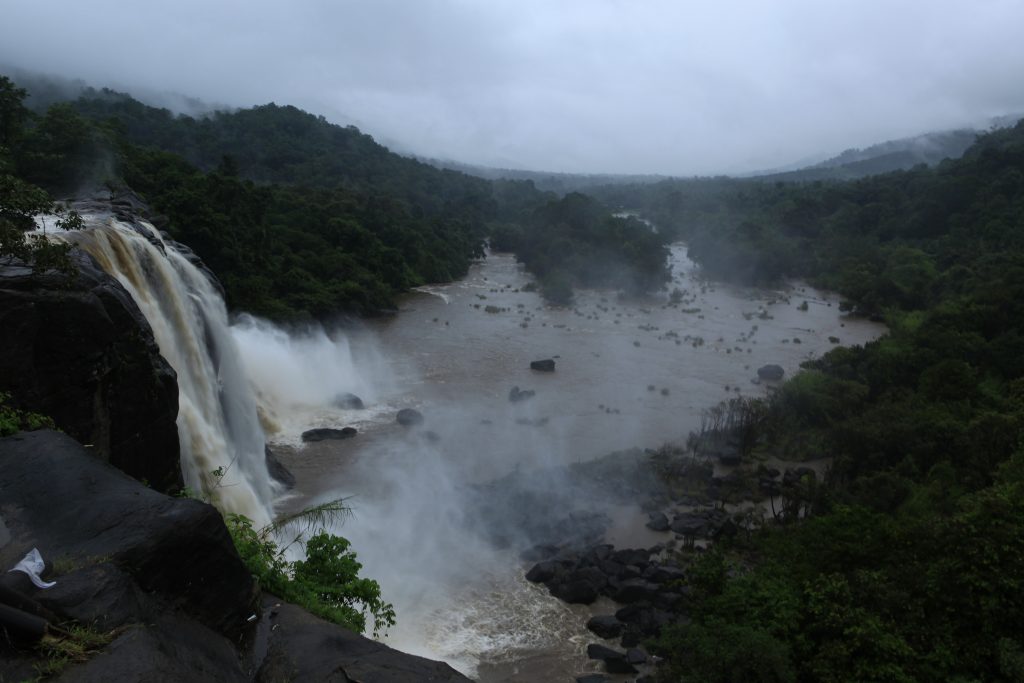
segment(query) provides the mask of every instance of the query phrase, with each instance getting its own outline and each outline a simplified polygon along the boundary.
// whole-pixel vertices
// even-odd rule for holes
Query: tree
[[[0,75],[0,148],[11,148],[16,138],[22,131],[24,125],[31,115],[30,111],[22,104],[27,94],[25,90],[16,86],[9,78]]]

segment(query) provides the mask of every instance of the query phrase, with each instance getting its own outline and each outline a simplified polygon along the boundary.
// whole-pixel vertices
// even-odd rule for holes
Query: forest
[[[564,231],[556,249],[541,262],[532,257],[547,228],[558,218],[559,199],[524,182],[514,192],[502,191],[498,183],[435,167],[393,153],[353,127],[338,126],[296,108],[272,104],[193,118],[146,105],[120,92],[87,89],[74,100],[55,102],[51,92],[42,111],[31,111],[23,104],[28,92],[4,78],[5,159],[12,176],[55,195],[134,191],[163,216],[160,227],[196,251],[223,283],[229,307],[280,321],[325,318],[345,312],[366,315],[394,309],[397,294],[427,283],[451,281],[465,274],[472,260],[484,256],[487,240],[513,216],[518,241],[498,240],[502,248],[510,249],[543,281],[558,281],[561,300],[571,299],[571,286],[658,287],[661,282],[641,276],[625,277],[620,273],[644,273],[664,254],[642,225],[616,223],[606,208],[588,199],[587,228]],[[599,254],[614,268],[582,276],[578,254]],[[617,225],[611,232],[595,227]]]
[[[711,278],[766,285],[799,276],[842,293],[849,311],[885,320],[890,333],[864,347],[840,348],[804,365],[804,371],[756,406],[749,458],[777,455],[789,460],[827,458],[832,462],[824,481],[807,480],[783,494],[800,514],[780,515],[779,523],[755,527],[693,560],[686,608],[693,622],[671,628],[658,643],[676,679],[695,681],[1024,681],[1024,643],[1019,626],[1024,616],[1024,361],[1024,123],[979,137],[961,159],[848,182],[793,183],[707,179],[605,189],[598,193],[607,201],[631,207],[690,242],[692,254]]]
[[[835,348],[755,406],[757,419],[745,458],[829,459],[828,475],[790,488],[784,513],[692,556],[683,603],[690,621],[673,626],[653,645],[666,660],[667,679],[689,681],[1024,681],[1024,442],[1024,123],[980,136],[960,159],[849,181],[710,178],[588,188],[588,195],[541,193],[530,180],[486,181],[396,156],[353,128],[339,127],[293,108],[272,105],[190,119],[102,90],[34,113],[24,106],[25,90],[0,77],[0,257],[24,256],[11,248],[32,212],[52,207],[51,198],[88,186],[113,193],[130,187],[166,217],[166,230],[195,249],[224,282],[230,307],[284,320],[386,309],[410,286],[460,277],[489,240],[494,248],[514,250],[552,302],[570,302],[573,286],[606,286],[641,292],[662,286],[665,244],[683,238],[708,278],[769,286],[797,277],[842,293],[847,311],[885,321],[890,333],[862,347]],[[609,207],[634,211],[658,228],[619,213]]]

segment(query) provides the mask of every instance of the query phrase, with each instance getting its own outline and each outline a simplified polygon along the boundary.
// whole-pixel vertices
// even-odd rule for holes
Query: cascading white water
[[[152,328],[161,353],[178,375],[179,407],[177,422],[181,451],[181,463],[186,486],[215,502],[222,511],[247,515],[259,529],[272,520],[273,487],[265,463],[265,438],[257,416],[255,399],[229,327],[224,301],[207,277],[173,247],[164,242],[154,227],[144,222],[140,226],[151,234],[147,238],[131,226],[112,218],[86,229],[61,236],[94,256],[102,268],[126,287]]]
[[[273,443],[300,446],[302,431],[315,427],[333,427],[342,424],[361,427],[394,412],[382,399],[395,390],[395,382],[388,364],[371,343],[359,343],[358,333],[351,331],[344,334],[313,324],[301,329],[286,331],[268,322],[243,313],[232,326],[231,331],[255,391],[264,429]],[[346,395],[357,395],[365,404],[365,408],[354,410],[338,405],[338,397]]]

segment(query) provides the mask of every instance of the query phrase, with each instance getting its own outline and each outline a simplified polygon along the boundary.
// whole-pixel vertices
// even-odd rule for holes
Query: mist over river
[[[885,331],[879,324],[840,314],[837,297],[798,284],[783,291],[745,289],[701,281],[682,244],[671,246],[672,281],[662,293],[645,300],[622,300],[612,292],[578,291],[574,308],[548,308],[537,293],[523,290],[531,280],[510,254],[490,254],[457,283],[423,288],[403,298],[397,316],[367,321],[361,329],[288,335],[248,318],[232,328],[255,385],[268,438],[297,479],[296,489],[278,506],[291,509],[346,495],[355,513],[335,530],[351,540],[367,575],[380,581],[384,597],[395,604],[398,623],[384,640],[399,649],[443,660],[481,681],[565,681],[600,664],[586,659],[585,644],[600,640],[583,627],[588,615],[616,609],[607,600],[588,607],[566,605],[522,578],[528,565],[518,558],[531,539],[510,537],[499,548],[487,539],[469,493],[473,486],[511,474],[544,471],[543,485],[564,494],[569,486],[552,467],[591,460],[616,451],[684,442],[689,432],[698,428],[702,411],[729,397],[765,395],[766,385],[753,383],[760,365],[780,364],[790,376],[802,361],[823,354],[836,344],[863,344]],[[581,499],[581,504],[611,516],[615,547],[647,547],[672,536],[646,531],[640,509]],[[302,444],[301,432],[313,427],[358,428],[353,439]],[[400,408],[416,408],[426,418],[421,426],[405,429],[394,422]],[[367,406],[362,410],[331,408],[332,398],[345,391],[358,395]],[[554,373],[531,371],[530,361],[554,358]],[[511,388],[537,392],[525,400],[510,402]]]

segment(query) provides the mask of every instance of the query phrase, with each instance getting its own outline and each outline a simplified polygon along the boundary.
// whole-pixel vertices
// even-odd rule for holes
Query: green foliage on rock
[[[372,617],[372,632],[375,636],[396,622],[394,608],[381,598],[380,587],[374,580],[358,577],[361,566],[346,539],[321,530],[305,542],[305,559],[292,561],[285,558],[285,551],[275,543],[271,528],[254,529],[251,520],[241,515],[228,515],[226,521],[234,543],[247,567],[259,581],[261,588],[283,599],[303,607],[316,615],[362,634],[367,628],[367,616]]]
[[[30,431],[40,429],[56,429],[53,420],[49,417],[32,412],[22,410],[10,405],[11,395],[6,392],[0,392],[0,437],[11,435],[19,431]]]

